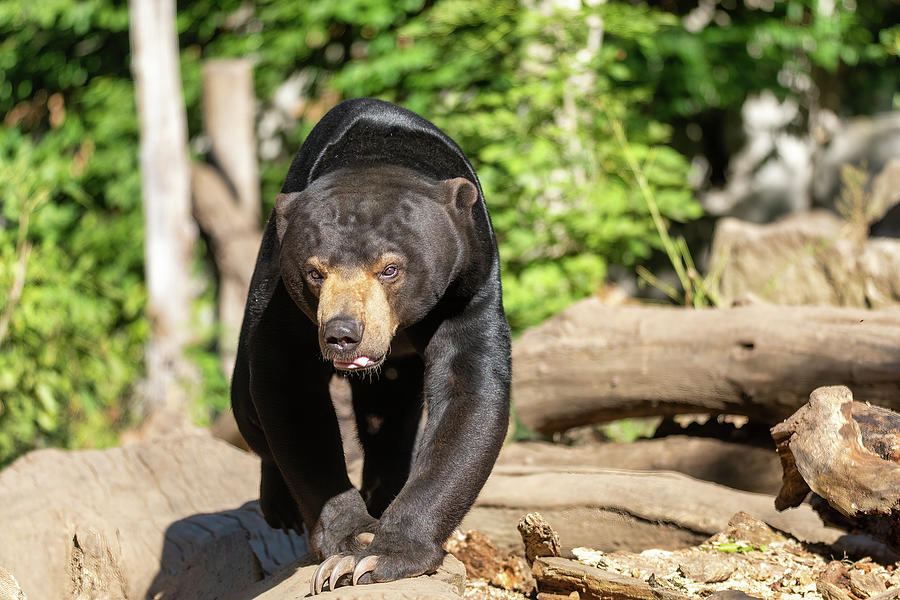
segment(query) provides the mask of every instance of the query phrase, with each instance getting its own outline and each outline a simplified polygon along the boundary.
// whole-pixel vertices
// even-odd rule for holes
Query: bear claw
[[[352,579],[352,584],[356,585],[359,579],[366,573],[373,571],[377,564],[379,556],[375,555],[371,555],[363,558],[358,562],[353,572]]]
[[[324,585],[327,579],[330,590],[336,590],[339,580],[346,575],[351,574],[351,585],[356,585],[362,576],[370,572],[377,566],[379,556],[373,555],[364,557],[358,561],[351,555],[334,555],[322,562],[316,570],[310,582],[310,595],[317,595],[323,591]]]
[[[310,582],[310,595],[316,595],[322,591],[325,581],[333,566],[340,561],[342,557],[338,555],[334,555],[325,560],[316,570]]]
[[[344,556],[337,564],[332,571],[329,578],[329,586],[332,591],[338,587],[338,582],[342,576],[352,574],[355,566],[355,559],[351,556]]]

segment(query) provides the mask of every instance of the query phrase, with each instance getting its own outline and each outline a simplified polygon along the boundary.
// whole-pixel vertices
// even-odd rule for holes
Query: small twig
[[[677,290],[672,286],[656,277],[654,274],[644,267],[639,265],[636,268],[636,273],[650,285],[659,289],[675,302],[681,303],[682,299],[678,294]]]

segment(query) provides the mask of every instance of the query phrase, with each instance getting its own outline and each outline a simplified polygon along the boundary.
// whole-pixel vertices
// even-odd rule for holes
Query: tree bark
[[[784,471],[783,484],[775,503],[779,510],[799,505],[811,490],[826,502],[813,502],[814,506],[827,522],[868,534],[900,550],[900,414],[878,407],[855,401],[849,389],[842,386],[818,388],[811,394],[809,402],[788,419],[771,430]]]
[[[129,0],[132,63],[141,131],[140,162],[145,223],[145,263],[148,292],[148,311],[152,324],[151,339],[147,353],[147,387],[144,393],[145,410],[152,419],[162,414],[167,427],[174,422],[185,421],[186,383],[192,370],[183,355],[183,349],[190,339],[191,305],[193,287],[190,275],[191,253],[197,233],[191,215],[189,170],[185,111],[179,69],[174,0]]]
[[[211,165],[195,164],[192,171],[192,190],[194,201],[194,214],[203,232],[209,236],[218,273],[218,315],[221,328],[218,341],[221,368],[227,379],[231,377],[249,284],[261,238],[259,181],[254,130],[255,118],[255,102],[251,61],[243,59],[209,60],[203,66],[204,95],[203,100],[204,129],[211,142]]]
[[[205,133],[209,136],[212,148],[213,161],[226,176],[235,191],[239,210],[258,225],[260,214],[260,196],[254,127],[255,123],[255,100],[253,82],[252,62],[247,59],[220,59],[205,61],[203,68],[203,117]]]
[[[591,297],[525,333],[514,343],[512,395],[517,415],[525,426],[544,433],[618,418],[700,412],[742,414],[766,423],[778,423],[804,404],[812,390],[823,385],[850,385],[861,400],[900,409],[900,311],[758,305],[706,310],[650,307],[607,307]]]

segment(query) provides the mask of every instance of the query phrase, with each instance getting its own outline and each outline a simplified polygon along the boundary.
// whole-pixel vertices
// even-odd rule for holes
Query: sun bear
[[[339,103],[316,125],[294,158],[267,224],[251,282],[232,384],[232,405],[240,431],[261,460],[260,507],[271,527],[308,531],[312,549],[323,562],[311,582],[312,594],[338,585],[387,581],[433,571],[443,559],[442,545],[472,505],[490,473],[504,439],[509,419],[510,337],[501,299],[500,267],[495,237],[477,176],[461,149],[436,126],[404,108],[375,99],[355,99]],[[352,487],[346,472],[340,434],[327,384],[336,371],[349,377],[358,432],[364,452],[362,489]]]

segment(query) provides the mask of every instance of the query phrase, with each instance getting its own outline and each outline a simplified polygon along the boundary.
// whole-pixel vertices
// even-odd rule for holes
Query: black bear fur
[[[495,238],[476,173],[458,146],[432,123],[396,105],[373,99],[355,99],[338,104],[316,125],[292,162],[276,206],[268,220],[251,283],[232,383],[232,405],[239,429],[252,449],[262,457],[260,505],[267,522],[276,528],[308,529],[312,548],[321,560],[334,555],[378,557],[375,568],[360,581],[386,581],[431,571],[442,561],[442,545],[470,508],[489,475],[505,436],[509,417],[510,339],[501,300],[500,269]],[[349,373],[358,430],[364,453],[364,477],[360,492],[351,485],[346,472],[340,434],[328,387],[337,366],[357,360],[318,322],[319,296],[328,278],[310,264],[362,273],[386,252],[392,262],[363,283],[385,297],[394,322],[389,349],[376,367]],[[383,323],[358,323],[363,338]],[[365,531],[375,535],[367,546],[356,537]],[[345,300],[330,294],[331,304]],[[313,253],[320,262],[308,263]]]

